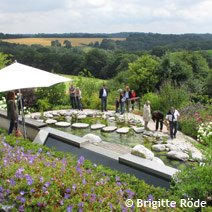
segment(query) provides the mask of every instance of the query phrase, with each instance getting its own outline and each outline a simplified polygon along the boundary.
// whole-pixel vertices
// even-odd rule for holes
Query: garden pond
[[[51,127],[55,128],[62,131],[67,132],[74,135],[82,137],[87,134],[91,133],[100,137],[101,137],[102,141],[107,142],[111,144],[116,144],[131,148],[132,148],[138,144],[144,145],[147,148],[151,150],[152,145],[154,145],[153,138],[149,137],[143,137],[143,135],[142,134],[138,134],[131,128],[127,134],[120,134],[115,131],[113,132],[104,132],[100,129],[96,130],[91,130],[90,126],[94,124],[103,124],[107,126],[115,126],[119,128],[125,127],[132,127],[132,125],[128,123],[124,122],[111,121],[107,119],[103,119],[100,117],[87,117],[83,119],[72,118],[68,117],[69,118],[62,116],[54,118],[58,121],[68,121],[71,125],[75,123],[85,123],[89,124],[89,128],[82,129],[78,129],[70,127],[58,127],[54,125],[51,125]],[[159,157],[165,164],[165,165],[182,170],[186,168],[187,166],[192,164],[193,162],[188,161],[186,162],[181,161],[167,158],[166,153],[167,155],[167,151],[158,152],[154,151],[155,157]],[[112,146],[112,148],[118,148],[118,146]],[[164,138],[164,141],[166,141],[166,138]]]

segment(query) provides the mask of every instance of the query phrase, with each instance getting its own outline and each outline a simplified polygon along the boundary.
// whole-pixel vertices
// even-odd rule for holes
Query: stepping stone
[[[89,127],[89,124],[85,123],[75,123],[71,125],[73,126],[71,127],[80,129],[87,128]]]
[[[57,123],[57,121],[53,119],[48,119],[44,122],[48,124],[53,124]]]
[[[52,115],[55,116],[59,116],[61,115],[56,112],[52,112]]]
[[[116,130],[118,128],[114,126],[110,126],[102,128],[102,131],[105,132],[112,132]]]
[[[150,148],[153,150],[158,152],[162,151],[166,151],[167,149],[165,144],[157,144],[155,145],[154,145]]]
[[[57,126],[60,127],[69,127],[71,124],[67,122],[58,122],[54,124]]]
[[[117,129],[117,131],[116,132],[120,134],[127,134],[129,132],[129,128],[128,127],[125,127]]]
[[[95,125],[91,125],[91,129],[94,130],[102,129],[103,128],[107,126],[103,124],[93,124]]]

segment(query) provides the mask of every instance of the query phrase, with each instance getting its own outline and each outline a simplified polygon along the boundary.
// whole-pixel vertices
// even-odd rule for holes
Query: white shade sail
[[[72,81],[72,79],[71,79],[47,72],[36,68],[25,65],[16,62],[0,70],[0,92],[19,89],[29,88],[44,87],[48,87],[55,84],[63,82]]]

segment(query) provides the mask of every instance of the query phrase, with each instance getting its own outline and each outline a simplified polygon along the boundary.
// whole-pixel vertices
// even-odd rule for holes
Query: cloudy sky
[[[57,33],[80,32],[96,33],[129,32],[142,32],[165,33],[171,33],[175,34],[184,33],[212,33],[212,0],[0,0],[0,32],[13,34],[16,33]]]

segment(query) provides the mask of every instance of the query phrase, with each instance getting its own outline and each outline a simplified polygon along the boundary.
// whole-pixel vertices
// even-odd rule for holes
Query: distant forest
[[[29,38],[105,38],[101,43],[95,42],[97,43],[90,43],[91,48],[92,47],[113,50],[124,50],[131,51],[146,50],[150,50],[156,47],[162,47],[166,50],[176,51],[187,50],[210,50],[212,47],[212,34],[182,34],[178,35],[174,34],[165,34],[151,33],[122,32],[118,33],[112,33],[108,34],[104,33],[97,33],[93,34],[85,33],[77,33],[47,34],[43,33],[35,34],[6,34],[0,33],[0,39]],[[109,38],[127,38],[123,41],[117,40],[112,40]]]
[[[176,35],[170,34],[136,33],[124,33],[104,34],[70,33],[62,34],[36,34],[30,35],[22,34],[12,35],[0,33],[0,39],[11,38],[42,37],[54,37],[57,39],[53,42],[52,40],[52,46],[32,45],[31,46],[11,43],[0,41],[0,52],[7,54],[12,63],[12,61],[16,60],[21,63],[42,69],[48,71],[53,71],[57,73],[72,75],[78,75],[83,72],[85,76],[93,76],[102,79],[110,79],[120,75],[120,79],[128,78],[121,74],[129,69],[129,64],[135,62],[140,57],[144,55],[149,55],[161,64],[161,67],[169,65],[173,68],[172,56],[173,58],[176,53],[186,51],[183,55],[189,55],[193,58],[193,54],[197,51],[198,57],[203,58],[211,69],[212,67],[212,51],[204,51],[207,50],[212,50],[212,34],[188,34]],[[98,37],[105,38],[100,42],[90,43],[89,46],[75,47],[68,45],[64,46],[55,44],[59,43],[56,36],[65,38],[76,37]],[[111,37],[125,37],[127,40],[112,40]],[[179,64],[178,67],[184,66]],[[183,60],[183,56],[179,60]]]

